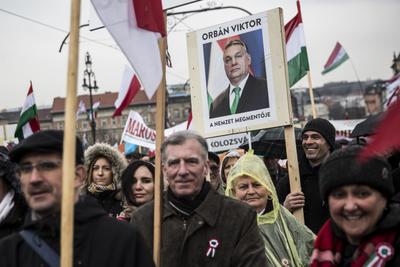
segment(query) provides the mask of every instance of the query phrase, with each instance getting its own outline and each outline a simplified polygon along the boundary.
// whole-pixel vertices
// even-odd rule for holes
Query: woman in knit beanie
[[[321,229],[315,241],[313,255],[311,259],[311,266],[400,266],[400,206],[390,200],[394,192],[394,187],[389,163],[383,158],[377,156],[363,163],[359,161],[358,155],[363,148],[355,145],[333,152],[321,167],[319,174],[321,195],[329,205],[330,218]]]

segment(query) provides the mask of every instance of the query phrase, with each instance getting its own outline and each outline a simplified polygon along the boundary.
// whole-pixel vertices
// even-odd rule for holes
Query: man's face
[[[62,164],[61,156],[57,153],[51,154],[35,155],[33,154],[23,157],[19,164],[21,184],[22,189],[29,207],[36,213],[40,215],[45,215],[60,210],[61,205],[62,183],[62,172],[61,168]]]
[[[324,137],[319,133],[315,131],[307,131],[303,133],[302,140],[302,146],[305,153],[306,157],[309,161],[312,167],[313,166],[317,166],[322,163],[322,162],[330,153],[329,148],[330,148]]]
[[[206,176],[208,172],[209,165],[206,159],[207,155],[204,153],[202,148],[196,139],[189,139],[180,145],[168,145],[165,151],[166,159],[163,165],[163,172],[169,184],[169,186],[173,193],[178,197],[186,197],[192,199],[199,193],[201,189]]]
[[[215,190],[216,189],[219,187],[219,186],[221,182],[220,171],[219,165],[214,160],[210,159],[209,158],[210,170],[210,180],[211,184]]]
[[[238,85],[246,76],[249,72],[251,62],[251,58],[244,47],[238,44],[237,45],[233,45],[225,49],[223,57],[225,71],[228,78],[233,85]]]

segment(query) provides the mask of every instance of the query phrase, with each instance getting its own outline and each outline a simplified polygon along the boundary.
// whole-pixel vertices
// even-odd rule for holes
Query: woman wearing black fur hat
[[[120,177],[123,171],[127,166],[127,162],[124,156],[116,148],[104,143],[99,143],[89,147],[85,152],[85,161],[84,161],[87,172],[86,180],[83,186],[82,194],[88,194],[94,196],[109,215],[115,217],[122,211],[122,198]]]
[[[120,220],[130,221],[131,216],[136,209],[144,204],[153,200],[154,196],[154,186],[155,166],[151,163],[147,161],[139,160],[135,160],[129,164],[122,174],[121,180],[123,196],[123,205],[124,209],[118,217]]]
[[[311,261],[311,267],[323,266],[400,266],[400,205],[390,200],[394,192],[392,177],[390,171],[390,166],[384,158],[375,157],[364,163],[359,163],[358,156],[363,147],[357,146],[351,146],[345,149],[333,152],[320,169],[320,188],[321,194],[329,206],[330,218],[321,229],[315,242],[313,255]]]
[[[24,218],[27,211],[27,207],[23,196],[20,190],[19,180],[16,175],[15,164],[12,162],[10,160],[7,153],[7,149],[3,148],[0,152],[0,239],[14,232],[18,232],[24,221]]]

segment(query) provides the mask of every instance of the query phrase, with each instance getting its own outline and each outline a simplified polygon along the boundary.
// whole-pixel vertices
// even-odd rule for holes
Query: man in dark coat
[[[240,40],[232,40],[225,45],[223,58],[225,71],[230,83],[226,89],[214,100],[210,106],[210,118],[214,118],[261,109],[268,108],[269,104],[267,84],[266,80],[257,78],[250,74],[251,57],[247,50],[246,45]]]
[[[290,192],[289,178],[287,176],[283,178],[278,182],[277,191],[280,202],[290,211],[292,212],[303,207],[305,223],[316,235],[329,216],[329,211],[327,206],[321,197],[319,191],[319,180],[318,175],[319,169],[323,161],[329,156],[335,145],[335,136],[336,132],[334,126],[327,120],[321,118],[317,118],[309,121],[302,130],[302,143],[303,151],[299,153],[299,167],[301,187],[302,192]]]
[[[50,257],[41,255],[35,250],[39,247],[47,246],[54,252],[57,263],[60,252],[60,238],[61,234],[60,223],[62,172],[61,168],[62,164],[63,131],[48,130],[38,132],[25,139],[10,152],[10,159],[17,163],[20,176],[22,189],[31,212],[28,216],[22,232],[13,234],[0,241],[0,250],[2,254],[0,258],[0,266],[14,267],[19,266],[48,266],[47,261]],[[77,138],[76,153],[76,161],[74,185],[75,191],[74,244],[73,266],[154,266],[150,253],[137,229],[131,225],[120,222],[113,218],[109,217],[99,205],[96,200],[89,196],[79,197],[78,190],[82,183],[85,176],[85,169],[83,165],[83,152],[81,142]],[[34,236],[29,238],[23,237],[27,233]],[[31,245],[25,240],[34,240]]]
[[[163,173],[169,184],[167,191],[164,195],[162,216],[161,267],[203,266],[211,267],[246,266],[266,266],[265,249],[256,222],[256,212],[249,206],[245,204],[218,194],[205,179],[209,169],[209,163],[207,157],[207,144],[204,138],[191,132],[184,131],[175,133],[166,139],[161,148],[163,165]],[[152,247],[153,237],[153,212],[154,202],[150,202],[137,210],[133,215],[132,222],[137,225],[148,245]]]

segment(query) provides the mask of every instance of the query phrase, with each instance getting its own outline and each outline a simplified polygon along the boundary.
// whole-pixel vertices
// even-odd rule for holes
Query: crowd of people
[[[302,148],[298,152],[301,192],[291,192],[289,178],[284,166],[279,165],[277,159],[255,155],[251,149],[244,153],[233,150],[221,155],[209,151],[206,139],[192,131],[177,132],[166,138],[161,147],[162,176],[166,185],[162,195],[161,240],[161,267],[200,266],[400,266],[400,235],[399,164],[396,154],[375,156],[363,163],[358,157],[363,148],[360,144],[349,143],[346,147],[339,147],[335,142],[335,128],[327,120],[318,118],[309,121],[302,130]],[[80,140],[76,137],[76,161],[74,183],[74,245],[73,266],[155,266],[151,254],[153,246],[154,191],[155,165],[147,158],[128,161],[122,153],[108,144],[98,143],[83,150]],[[60,258],[63,131],[45,130],[36,133],[23,140],[9,151],[4,147],[0,149],[0,266],[59,266]],[[301,208],[304,212],[304,223],[297,220],[292,213]]]

